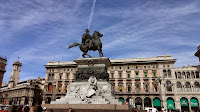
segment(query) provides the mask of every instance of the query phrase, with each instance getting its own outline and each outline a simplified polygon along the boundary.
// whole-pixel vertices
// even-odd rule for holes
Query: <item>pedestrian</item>
[[[34,112],[35,110],[35,106],[33,106],[31,107],[29,112]]]
[[[1,112],[6,112],[3,108]]]
[[[22,112],[29,112],[30,108],[27,106],[23,108]]]
[[[36,110],[34,111],[38,112],[42,112],[43,111],[43,107],[42,109],[41,105],[37,105],[36,108]]]
[[[47,112],[46,107],[44,107],[43,110],[43,112]]]
[[[16,109],[16,112],[22,112],[22,108],[24,108],[22,106],[18,106]]]

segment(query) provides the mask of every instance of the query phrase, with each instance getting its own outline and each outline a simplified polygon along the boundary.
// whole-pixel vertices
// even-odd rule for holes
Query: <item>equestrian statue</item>
[[[87,33],[83,34],[82,39],[82,43],[80,44],[76,42],[75,42],[71,45],[68,47],[68,49],[76,46],[79,46],[80,49],[83,53],[82,57],[83,56],[85,59],[85,55],[89,56],[91,59],[91,55],[87,54],[88,51],[91,50],[95,51],[98,50],[100,57],[104,57],[102,50],[102,44],[100,38],[101,37],[104,35],[102,34],[98,31],[95,31],[92,36],[89,34],[89,30],[87,29],[84,31]]]

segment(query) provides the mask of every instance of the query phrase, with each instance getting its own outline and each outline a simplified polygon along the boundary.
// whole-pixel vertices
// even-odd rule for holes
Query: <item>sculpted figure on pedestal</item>
[[[89,30],[88,29],[84,30],[87,32],[84,34],[83,33],[82,39],[82,43],[80,44],[76,42],[75,42],[71,45],[68,47],[68,49],[76,46],[79,46],[80,49],[83,53],[82,57],[83,55],[84,59],[86,54],[87,55],[90,57],[92,57],[88,54],[86,53],[90,50],[94,51],[98,50],[100,57],[104,57],[102,50],[102,44],[100,38],[101,37],[104,35],[102,34],[98,31],[95,31],[92,36],[89,34]]]

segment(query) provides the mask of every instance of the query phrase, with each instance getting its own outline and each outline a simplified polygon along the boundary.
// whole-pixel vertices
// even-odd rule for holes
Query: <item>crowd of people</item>
[[[36,105],[38,106],[31,106],[33,107],[25,106],[12,106],[7,109],[3,108],[2,107],[0,112],[53,112],[53,110],[51,110],[47,111],[45,106],[43,109],[40,105]]]

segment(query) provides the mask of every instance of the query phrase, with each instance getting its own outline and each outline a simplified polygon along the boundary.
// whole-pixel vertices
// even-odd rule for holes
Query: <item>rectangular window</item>
[[[136,77],[139,77],[138,73],[136,73]]]
[[[127,77],[128,78],[130,78],[130,74],[128,72]]]
[[[111,78],[114,78],[114,74],[112,72],[111,74]]]
[[[122,78],[122,74],[120,72],[119,74],[119,78]]]
[[[144,73],[145,77],[147,77],[147,72]]]
[[[61,92],[61,85],[59,88],[59,92]]]
[[[156,72],[153,72],[153,77],[156,77]]]
[[[122,92],[122,86],[119,87],[120,92]]]

